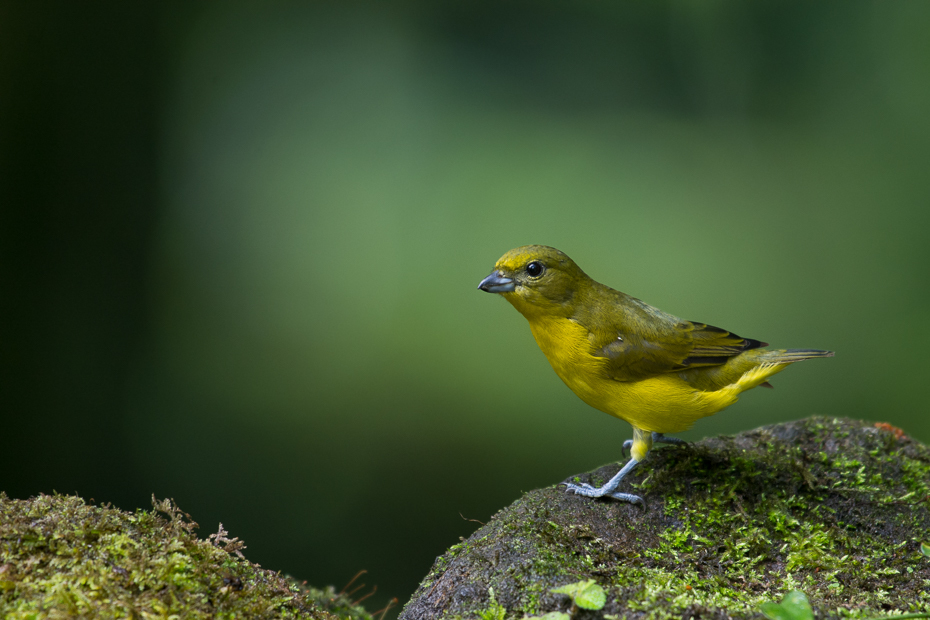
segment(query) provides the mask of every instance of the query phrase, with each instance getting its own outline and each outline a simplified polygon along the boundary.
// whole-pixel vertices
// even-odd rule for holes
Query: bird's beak
[[[504,277],[497,269],[480,282],[478,288],[489,293],[502,293],[514,291],[516,286],[513,279]]]

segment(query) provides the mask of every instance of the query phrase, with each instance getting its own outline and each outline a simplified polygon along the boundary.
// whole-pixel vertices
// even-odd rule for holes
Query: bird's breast
[[[606,359],[593,356],[587,328],[570,319],[557,317],[555,318],[543,318],[530,321],[531,330],[539,346],[557,374],[577,395],[590,404],[602,390],[600,384],[606,380]]]

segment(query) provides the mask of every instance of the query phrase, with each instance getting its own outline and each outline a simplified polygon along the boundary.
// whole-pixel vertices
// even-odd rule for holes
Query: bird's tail
[[[771,350],[759,348],[748,350],[730,358],[725,364],[719,366],[695,368],[678,375],[697,390],[711,392],[729,387],[736,390],[735,394],[760,385],[772,386],[766,380],[793,363],[809,359],[834,356],[834,352],[814,349],[805,349]]]
[[[786,350],[774,350],[760,351],[759,360],[768,363],[789,364],[810,359],[834,356],[834,352],[830,351],[813,349],[788,349]]]
[[[773,387],[767,382],[768,378],[786,368],[789,364],[814,358],[834,356],[834,352],[830,351],[811,349],[789,349],[787,350],[756,350],[754,367],[743,374],[735,384],[741,392],[760,385],[766,385],[766,387]]]

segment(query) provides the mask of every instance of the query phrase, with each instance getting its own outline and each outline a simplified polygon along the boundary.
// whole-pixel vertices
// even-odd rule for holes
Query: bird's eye
[[[526,272],[532,277],[538,277],[544,272],[544,267],[541,263],[537,261],[533,261],[526,266]]]

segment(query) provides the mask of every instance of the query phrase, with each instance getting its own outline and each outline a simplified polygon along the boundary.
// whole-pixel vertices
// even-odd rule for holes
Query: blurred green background
[[[516,310],[475,288],[504,251],[529,242],[558,246],[595,278],[672,313],[786,347],[831,348],[838,357],[799,365],[685,435],[688,440],[818,414],[886,421],[930,442],[925,381],[930,368],[930,3],[924,2],[411,2],[396,3],[133,3],[3,2],[0,6],[0,373],[0,488],[15,498],[58,490],[129,508],[148,507],[150,495],[173,498],[209,532],[221,522],[248,543],[248,558],[318,585],[342,585],[363,568],[373,610],[395,596],[405,601],[437,556],[489,516],[529,490],[618,459],[629,426],[585,406],[555,377]]]

